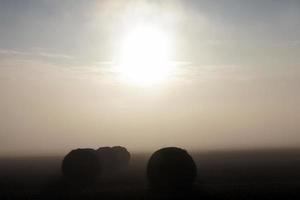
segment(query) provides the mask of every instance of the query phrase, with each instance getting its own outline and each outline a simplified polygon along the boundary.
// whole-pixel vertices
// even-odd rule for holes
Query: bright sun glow
[[[143,25],[135,28],[130,31],[125,37],[123,42],[121,45],[121,51],[119,61],[118,70],[123,78],[132,83],[139,86],[151,85],[159,83],[165,80],[169,74],[171,69],[171,66],[169,61],[171,52],[170,39],[163,31],[155,27]]]

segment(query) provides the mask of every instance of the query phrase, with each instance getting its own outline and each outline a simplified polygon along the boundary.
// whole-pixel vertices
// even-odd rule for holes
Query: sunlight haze
[[[12,155],[68,152],[71,148],[122,145],[133,151],[150,151],[165,146],[177,146],[194,150],[276,148],[286,148],[300,146],[300,55],[300,1],[244,1],[230,0],[226,1],[178,0],[155,1],[139,0],[66,1],[50,0],[1,0],[0,8],[0,155]]]

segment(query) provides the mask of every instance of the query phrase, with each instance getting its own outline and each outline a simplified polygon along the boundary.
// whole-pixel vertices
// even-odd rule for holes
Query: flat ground
[[[266,150],[262,151],[236,151],[194,152],[192,155],[198,167],[198,177],[195,192],[198,195],[192,195],[197,198],[204,197],[211,199],[300,199],[300,150],[275,150],[269,151]],[[79,198],[86,199],[152,199],[156,197],[147,186],[147,182],[145,174],[146,167],[150,154],[133,154],[130,166],[125,170],[103,177],[97,184],[85,188],[71,187],[67,187],[61,180],[60,166],[63,156],[46,156],[3,158],[0,159],[0,199],[69,199]],[[191,198],[188,195],[186,199]]]

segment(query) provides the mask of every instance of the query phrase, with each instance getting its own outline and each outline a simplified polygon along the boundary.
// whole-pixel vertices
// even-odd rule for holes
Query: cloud
[[[8,56],[23,56],[38,57],[53,58],[64,59],[69,59],[67,60],[75,59],[72,56],[64,54],[52,53],[53,52],[39,51],[21,51],[9,49],[0,49],[0,54]]]

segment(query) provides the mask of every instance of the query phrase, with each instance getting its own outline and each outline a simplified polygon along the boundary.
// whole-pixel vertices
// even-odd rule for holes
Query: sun
[[[145,86],[157,84],[162,82],[166,80],[169,75],[172,68],[170,64],[171,48],[170,37],[161,29],[157,27],[149,25],[145,25],[138,26],[132,29],[126,34],[122,43],[121,42],[120,54],[118,64],[118,70],[122,78],[131,83],[140,86]]]

